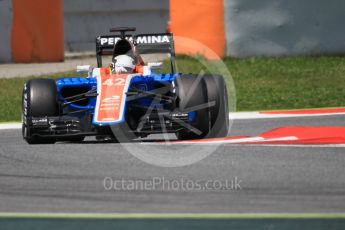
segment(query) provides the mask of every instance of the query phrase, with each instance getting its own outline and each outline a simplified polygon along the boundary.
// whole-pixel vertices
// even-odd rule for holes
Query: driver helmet
[[[131,56],[127,55],[119,55],[113,58],[113,70],[114,72],[119,74],[124,73],[133,73],[135,68],[135,61]]]

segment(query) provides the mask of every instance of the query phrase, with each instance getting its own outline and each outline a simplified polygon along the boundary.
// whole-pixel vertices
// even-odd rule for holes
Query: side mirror
[[[163,63],[161,62],[150,62],[147,64],[150,68],[150,69],[154,70],[158,70],[163,69]]]

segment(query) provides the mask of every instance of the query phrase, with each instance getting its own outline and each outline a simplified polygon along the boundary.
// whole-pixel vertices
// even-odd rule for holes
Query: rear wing
[[[146,34],[130,35],[126,34],[124,38],[132,43],[135,48],[137,55],[143,54],[166,53],[170,54],[171,67],[173,74],[176,71],[175,56],[173,36],[171,33],[158,33],[154,34]],[[117,42],[122,39],[120,35],[106,35],[104,36],[98,36],[96,39],[96,47],[97,63],[98,67],[102,67],[102,55],[113,55],[114,47]]]

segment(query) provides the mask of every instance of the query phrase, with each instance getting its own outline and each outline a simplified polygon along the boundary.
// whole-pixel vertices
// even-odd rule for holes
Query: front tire
[[[28,124],[28,117],[35,117],[58,116],[59,112],[59,108],[57,102],[57,90],[55,80],[51,79],[31,79],[25,83],[23,90],[22,99],[22,134],[27,143],[32,144],[49,144],[57,142],[55,138],[43,138],[35,135],[34,131],[33,131]]]

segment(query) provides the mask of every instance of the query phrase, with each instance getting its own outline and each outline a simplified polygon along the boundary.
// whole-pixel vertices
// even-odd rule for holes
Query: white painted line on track
[[[201,145],[205,146],[210,145],[224,145],[229,144],[229,145],[238,147],[239,146],[246,147],[250,146],[259,147],[281,147],[308,148],[345,148],[345,144],[270,144],[244,143],[246,144],[241,143],[221,142],[199,142],[201,143],[195,142],[146,142],[142,142],[139,144],[148,145],[159,145],[168,144],[169,146],[173,145],[186,144]]]
[[[247,138],[233,139],[226,140],[220,139],[222,140],[217,140],[203,141],[202,139],[193,141],[177,141],[173,143],[175,144],[218,144],[233,143],[237,144],[238,143],[255,142],[259,142],[266,140],[262,137],[245,137]]]
[[[345,113],[341,112],[342,113],[330,113],[310,114],[266,114],[258,112],[232,112],[230,113],[229,114],[229,119],[233,120],[237,120],[256,119],[261,119],[280,118],[285,118],[304,117],[311,117],[330,116],[341,115],[345,115]]]
[[[176,141],[175,144],[248,144],[246,143],[250,144],[252,143],[254,144],[257,142],[264,142],[283,141],[289,141],[298,140],[298,138],[294,136],[290,136],[273,138],[266,138],[258,136],[256,137],[251,137],[241,138],[231,139],[207,140],[208,139],[203,140],[181,141],[182,142]]]
[[[294,136],[285,136],[287,137],[272,138],[265,139],[260,142],[265,142],[280,141],[287,141],[298,140],[298,138]]]
[[[0,122],[0,130],[4,130],[15,129],[21,129],[22,125],[22,123],[3,123],[1,124]]]
[[[345,148],[345,144],[248,144],[244,145],[240,144],[235,144],[232,146],[247,146],[264,147],[287,147],[304,148],[331,148],[329,147],[336,148]]]

